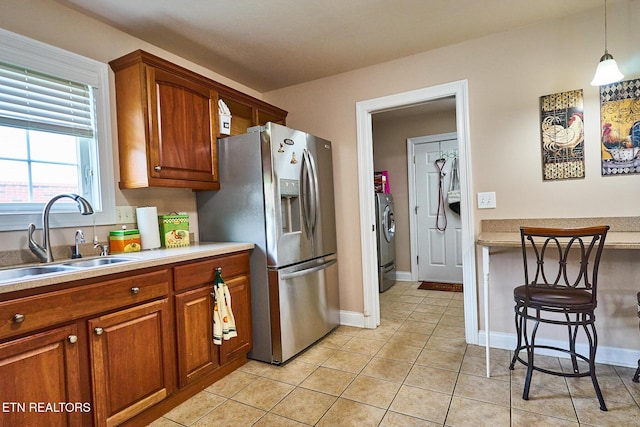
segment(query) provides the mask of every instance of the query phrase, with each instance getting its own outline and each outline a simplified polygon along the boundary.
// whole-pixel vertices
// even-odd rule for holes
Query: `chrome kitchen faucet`
[[[43,228],[43,241],[41,245],[34,240],[33,233],[36,228],[35,224],[31,223],[28,228],[29,248],[43,263],[53,262],[54,260],[51,248],[49,228],[49,216],[52,205],[58,200],[62,198],[69,198],[75,201],[78,205],[78,209],[82,215],[90,215],[94,213],[92,206],[88,201],[79,195],[72,193],[64,193],[55,196],[48,201],[43,210],[42,216]]]

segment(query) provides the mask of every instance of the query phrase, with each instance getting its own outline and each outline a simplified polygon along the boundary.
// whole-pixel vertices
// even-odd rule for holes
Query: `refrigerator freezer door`
[[[302,132],[268,122],[261,134],[262,146],[266,224],[268,262],[270,267],[278,268],[336,252],[331,149],[331,143]]]
[[[334,255],[318,259],[288,268],[270,271],[270,292],[272,305],[278,304],[279,307],[272,307],[271,313],[272,345],[272,363],[283,363],[327,334],[339,324],[339,303],[337,262]]]

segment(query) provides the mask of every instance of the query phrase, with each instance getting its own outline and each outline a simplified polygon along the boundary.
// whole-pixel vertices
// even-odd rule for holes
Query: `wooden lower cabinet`
[[[225,364],[238,357],[245,355],[251,350],[252,342],[251,311],[250,298],[249,279],[248,275],[241,275],[225,281],[229,289],[229,293],[231,297],[232,308],[236,324],[237,336],[227,341],[223,341],[220,347],[220,358],[221,364]]]
[[[114,426],[132,417],[166,398],[172,391],[173,376],[171,366],[172,347],[169,343],[172,337],[167,298],[95,318],[88,321],[90,336],[90,363],[93,381],[93,393],[95,420],[97,426]]]
[[[43,426],[133,426],[146,425],[245,363],[252,344],[250,297],[249,252],[244,251],[175,265],[117,274],[97,281],[85,280],[74,286],[42,293],[11,296],[0,301],[0,427]],[[238,335],[219,346],[212,343],[213,300],[210,294],[213,288],[213,270],[218,267],[223,268],[223,276],[230,291]]]
[[[212,286],[206,286],[176,295],[176,321],[177,331],[179,386],[183,387],[218,368],[220,364],[220,359],[217,347],[213,344],[212,323],[213,315]]]
[[[213,310],[214,302],[211,295],[214,283],[210,282],[198,288],[180,293],[176,295],[176,317],[178,352],[179,384],[183,387],[240,357],[246,357],[246,353],[250,351],[252,343],[249,276],[248,270],[239,275],[225,279],[223,267],[223,277],[229,289],[238,336],[222,342],[222,346],[213,344]],[[196,263],[189,266],[192,274],[198,276],[198,269],[211,270],[211,261],[206,261],[200,264]]]
[[[92,410],[90,402],[82,402],[81,381],[79,370],[79,358],[77,325],[73,324],[0,344],[0,426],[81,426],[87,423],[82,419]]]

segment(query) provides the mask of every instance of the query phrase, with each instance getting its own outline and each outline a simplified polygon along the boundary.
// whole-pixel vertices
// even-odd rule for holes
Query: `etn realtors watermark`
[[[80,412],[85,413],[91,411],[91,404],[88,402],[2,402],[0,408],[0,412],[5,413],[57,413],[67,413]]]

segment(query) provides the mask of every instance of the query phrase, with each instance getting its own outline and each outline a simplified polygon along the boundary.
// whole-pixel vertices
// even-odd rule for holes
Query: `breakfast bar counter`
[[[513,219],[481,220],[481,231],[476,240],[476,244],[481,248],[482,256],[482,267],[484,306],[485,344],[487,377],[490,377],[490,334],[489,311],[490,261],[491,248],[521,248],[520,226],[574,228],[602,225],[609,225],[610,229],[605,240],[605,249],[630,250],[640,250],[640,217],[600,217],[598,218],[567,218],[545,219]]]

